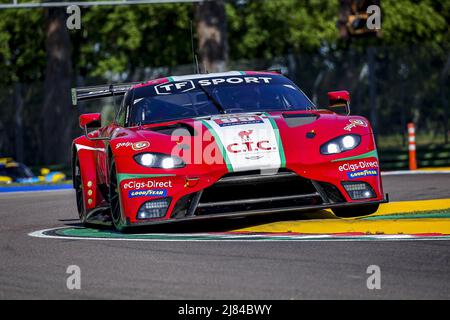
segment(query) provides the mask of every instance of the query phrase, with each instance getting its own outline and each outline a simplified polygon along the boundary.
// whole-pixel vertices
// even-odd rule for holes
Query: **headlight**
[[[351,135],[347,135],[341,136],[328,142],[324,144],[320,147],[320,152],[325,155],[334,154],[340,153],[344,151],[350,150],[355,148],[359,145],[361,141],[361,137],[359,135],[349,134]]]
[[[164,154],[156,153],[143,153],[135,156],[134,158],[137,163],[143,166],[153,168],[171,169],[184,167],[185,165],[184,161],[180,158],[176,156],[172,156]]]

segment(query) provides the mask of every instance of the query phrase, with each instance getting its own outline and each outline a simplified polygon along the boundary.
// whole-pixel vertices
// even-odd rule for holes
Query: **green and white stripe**
[[[217,116],[207,120],[202,120],[203,124],[212,134],[221,152],[229,172],[234,172],[256,170],[276,170],[286,166],[286,160],[283,146],[279,130],[274,120],[267,114],[262,115],[250,114],[241,114],[237,115],[229,115]],[[237,124],[222,127],[216,122],[217,120],[231,122],[236,121]],[[238,123],[243,119],[250,119],[257,116],[258,123]],[[248,139],[243,139],[242,132],[249,133]],[[250,150],[247,146],[250,145]]]

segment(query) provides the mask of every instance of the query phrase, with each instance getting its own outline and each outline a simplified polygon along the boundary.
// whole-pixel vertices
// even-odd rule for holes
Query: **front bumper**
[[[133,219],[134,209],[130,216],[126,216],[124,226],[142,226],[184,221],[190,221],[225,218],[230,217],[239,217],[278,213],[297,212],[336,208],[354,207],[388,202],[388,198],[383,197],[380,190],[376,188],[375,194],[371,199],[353,200],[349,199],[348,195],[344,194],[342,186],[338,188],[330,183],[307,179],[290,170],[285,170],[275,175],[266,176],[256,173],[227,174],[215,182],[205,187],[198,188],[191,192],[174,198],[164,217],[155,219]],[[369,180],[373,186],[377,186],[379,177],[371,177]],[[145,200],[150,202],[165,199],[160,197]],[[147,202],[140,202],[141,207]]]
[[[387,203],[389,202],[389,197],[387,193],[382,200],[361,202],[356,203],[354,202],[314,205],[295,207],[290,207],[275,209],[274,208],[268,209],[246,211],[200,216],[187,216],[180,218],[163,219],[155,220],[150,220],[131,223],[128,219],[124,226],[129,227],[149,226],[194,221],[199,221],[221,219],[227,218],[248,217],[252,216],[274,214],[279,213],[281,214],[286,213],[312,211],[339,208],[346,208]],[[88,218],[88,223],[99,225],[110,226],[111,222],[109,214],[109,207],[101,207],[91,212]]]
[[[146,226],[163,224],[181,222],[210,220],[227,218],[231,218],[252,216],[268,214],[298,212],[321,210],[337,208],[345,208],[362,206],[374,204],[381,204],[390,202],[387,193],[383,200],[354,203],[344,203],[326,204],[295,207],[291,207],[276,209],[272,208],[272,209],[255,210],[229,213],[200,216],[188,216],[181,218],[174,218],[162,220],[146,221],[125,224],[127,227],[138,226]]]

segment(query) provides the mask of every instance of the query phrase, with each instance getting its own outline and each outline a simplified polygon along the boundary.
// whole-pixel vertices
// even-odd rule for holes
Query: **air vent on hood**
[[[309,124],[313,122],[319,118],[319,116],[315,114],[283,114],[285,121],[289,127],[295,127]]]
[[[173,125],[172,125],[157,127],[150,128],[149,130],[157,132],[163,134],[171,136],[174,134],[178,136],[193,136],[195,135],[195,131],[191,126],[184,124],[175,124]]]

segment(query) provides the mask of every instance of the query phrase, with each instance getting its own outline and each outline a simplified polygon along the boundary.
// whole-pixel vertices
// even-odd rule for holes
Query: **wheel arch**
[[[88,140],[86,137],[82,136],[74,140],[72,147],[72,173],[75,178],[75,173],[76,159],[78,158],[80,169],[85,207],[87,211],[96,208],[101,200],[101,194],[97,187],[97,173],[95,157],[95,153],[96,147],[93,141]],[[73,183],[75,187],[74,181]]]
[[[75,144],[76,143],[72,143],[71,150],[71,164],[72,180],[72,184],[75,189],[75,170],[76,162],[77,152]]]

